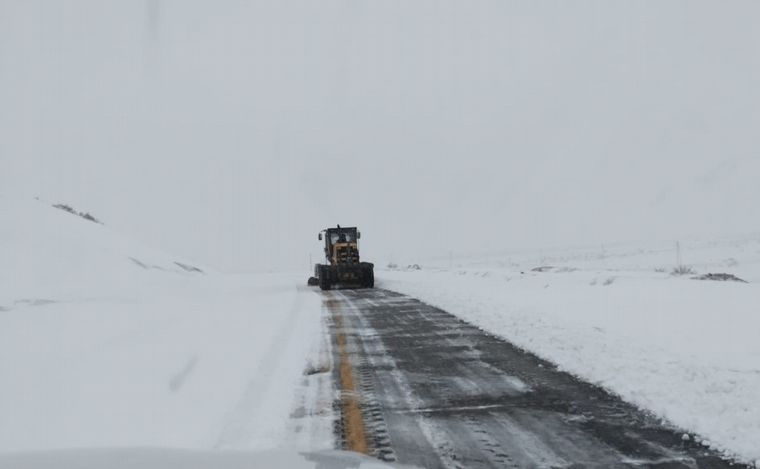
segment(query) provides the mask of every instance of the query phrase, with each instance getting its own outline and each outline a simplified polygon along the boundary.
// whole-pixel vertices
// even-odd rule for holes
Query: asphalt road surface
[[[337,290],[324,293],[324,305],[331,319],[331,330],[335,380],[342,396],[336,407],[340,410],[336,430],[344,448],[364,452],[385,460],[431,468],[734,468],[747,466],[734,465],[692,440],[684,441],[682,432],[592,385],[579,380],[548,363],[441,310],[394,292],[376,290]]]

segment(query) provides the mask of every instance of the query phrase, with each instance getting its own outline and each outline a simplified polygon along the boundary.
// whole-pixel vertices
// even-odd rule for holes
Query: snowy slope
[[[164,283],[195,276],[175,263],[189,264],[137,243],[113,231],[106,226],[90,222],[40,201],[0,198],[0,215],[3,221],[0,231],[0,257],[2,264],[0,271],[0,305],[11,308],[16,301],[49,299],[62,300],[79,300],[115,295],[134,287],[146,287],[158,279]],[[166,271],[176,275],[165,275]]]
[[[318,358],[321,321],[319,296],[295,288],[296,278],[285,275],[225,276],[213,273],[189,272],[175,264],[176,259],[126,239],[105,227],[37,202],[2,200],[0,206],[3,222],[0,231],[0,416],[0,452],[72,448],[149,446],[154,447],[267,449],[298,444],[307,449],[332,448],[331,433],[296,437],[290,417],[297,400],[309,402],[300,392],[304,370]]]
[[[760,236],[681,243],[682,258],[699,273],[726,272],[735,274],[750,283],[702,281],[669,274],[677,259],[674,245],[629,244],[603,248],[504,255],[455,260],[452,267],[428,268],[418,271],[386,271],[378,274],[380,286],[410,294],[455,314],[557,364],[561,368],[600,385],[704,439],[705,443],[746,461],[760,461],[760,406],[756,405],[760,390],[760,313]]]

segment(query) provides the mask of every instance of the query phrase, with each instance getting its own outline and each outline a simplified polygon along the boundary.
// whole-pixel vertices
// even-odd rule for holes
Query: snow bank
[[[296,394],[321,333],[320,297],[295,287],[304,278],[285,275],[227,276],[186,271],[173,258],[113,233],[110,229],[40,203],[0,200],[0,333],[0,452],[102,447],[156,447],[244,449],[292,448],[293,429],[289,422]]]
[[[597,253],[562,251],[532,257],[528,254],[479,260],[458,260],[458,268],[379,272],[380,286],[407,293],[455,314],[557,364],[561,368],[608,389],[705,439],[704,443],[747,461],[760,460],[760,406],[756,405],[760,390],[760,312],[760,238],[745,239],[687,243],[683,254],[699,273],[731,271],[751,283],[700,281],[687,276],[677,277],[661,271],[667,266],[669,271],[676,257],[674,249],[623,246]]]

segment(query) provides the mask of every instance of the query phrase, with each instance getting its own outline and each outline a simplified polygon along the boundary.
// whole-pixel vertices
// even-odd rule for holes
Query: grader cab
[[[320,241],[324,240],[325,244],[324,250],[327,264],[316,264],[314,270],[314,277],[309,279],[309,284],[318,286],[323,290],[328,290],[337,286],[349,288],[374,288],[374,264],[367,262],[361,262],[359,253],[358,242],[360,234],[356,227],[341,228],[339,224],[336,228],[328,228],[319,233],[318,237]]]

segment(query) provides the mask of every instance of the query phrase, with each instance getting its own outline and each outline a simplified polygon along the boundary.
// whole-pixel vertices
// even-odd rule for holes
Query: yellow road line
[[[341,316],[334,310],[334,319],[337,331],[337,342],[340,360],[339,373],[342,401],[343,421],[347,450],[368,454],[368,446],[363,419],[359,403],[359,395],[354,380],[354,375],[346,348],[347,339],[343,330]]]

